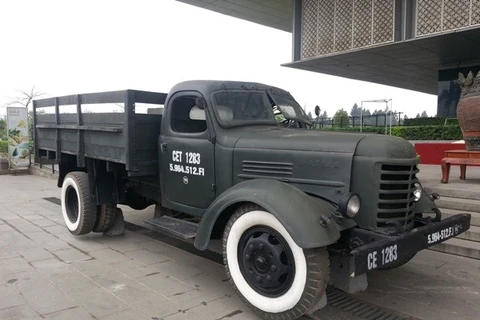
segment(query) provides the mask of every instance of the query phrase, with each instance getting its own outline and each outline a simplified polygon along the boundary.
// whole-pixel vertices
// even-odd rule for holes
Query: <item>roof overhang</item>
[[[292,31],[292,0],[209,0],[176,0],[179,1],[227,15],[285,31],[290,32]]]
[[[438,94],[438,70],[457,68],[480,65],[480,27],[456,32],[439,34],[421,38],[387,44],[319,57],[285,64],[285,66],[359,80],[388,85],[433,94]]]
[[[480,27],[453,32],[438,34],[365,48],[287,63],[284,66],[353,79],[376,83],[433,94],[438,94],[438,70],[452,69],[480,65]],[[292,32],[293,14],[292,0],[176,0],[189,4],[284,31]]]

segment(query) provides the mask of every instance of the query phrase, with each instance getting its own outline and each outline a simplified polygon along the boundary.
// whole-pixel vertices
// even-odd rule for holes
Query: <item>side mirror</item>
[[[317,104],[317,106],[315,106],[315,113],[317,117],[320,115],[320,108]]]
[[[195,101],[196,105],[199,109],[204,110],[206,107],[206,100],[202,97],[197,97]]]

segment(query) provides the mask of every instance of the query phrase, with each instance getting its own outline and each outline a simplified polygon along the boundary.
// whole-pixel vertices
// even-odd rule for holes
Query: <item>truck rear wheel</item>
[[[287,320],[296,319],[307,313],[311,313],[324,294],[328,282],[329,272],[329,260],[327,251],[323,248],[309,249],[303,249],[298,246],[284,227],[272,214],[255,205],[246,205],[238,209],[229,220],[225,229],[223,237],[223,258],[226,271],[231,283],[244,301],[253,311],[265,319],[283,319]]]
[[[61,194],[61,205],[63,217],[68,230],[75,235],[81,235],[91,232],[96,222],[97,215],[96,206],[91,200],[91,196],[87,173],[83,172],[69,172],[66,176],[63,182]]]
[[[115,221],[116,211],[117,207],[116,205],[108,204],[103,204],[105,205],[101,205],[97,206],[97,217],[95,225],[93,228],[93,232],[105,232],[109,230],[113,225]]]

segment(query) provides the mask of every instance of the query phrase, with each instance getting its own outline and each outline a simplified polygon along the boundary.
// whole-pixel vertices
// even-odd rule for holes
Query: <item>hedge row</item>
[[[398,126],[392,127],[392,136],[401,137],[408,140],[462,140],[462,133],[460,127],[457,125],[449,125],[445,126]],[[345,128],[335,127],[333,128],[325,128],[321,130],[328,131],[357,132],[361,132],[359,127],[353,127]],[[372,133],[385,134],[385,127],[368,127],[363,129],[363,132],[368,133]]]
[[[0,140],[0,156],[5,155],[8,153],[8,143],[9,142],[5,141]]]
[[[445,120],[448,119],[447,121],[447,125],[454,125],[458,124],[458,120],[456,118],[436,117],[425,117],[423,118],[417,118],[405,119],[403,125],[406,126],[416,126],[435,125],[439,125],[443,126],[445,124]]]
[[[400,127],[392,127],[392,135],[396,136],[401,137],[408,140],[459,140],[463,139],[462,133],[460,127],[457,125],[448,125],[446,126],[422,126]]]

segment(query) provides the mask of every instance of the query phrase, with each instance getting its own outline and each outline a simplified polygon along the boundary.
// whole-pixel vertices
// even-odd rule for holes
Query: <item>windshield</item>
[[[253,91],[222,91],[214,93],[213,98],[215,110],[220,123],[225,126],[232,126],[254,124],[276,124],[272,109],[267,96],[265,92]]]
[[[273,109],[277,122],[282,122],[286,120],[294,120],[302,122],[307,124],[311,124],[311,121],[300,106],[296,101],[276,94],[270,94],[270,96],[274,102]]]

